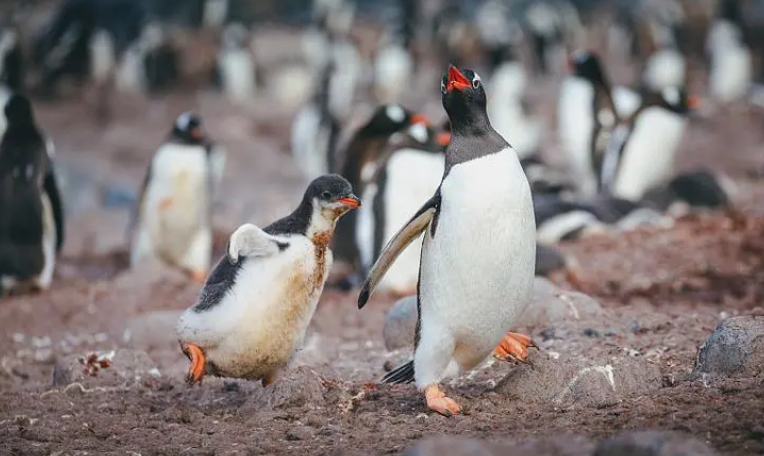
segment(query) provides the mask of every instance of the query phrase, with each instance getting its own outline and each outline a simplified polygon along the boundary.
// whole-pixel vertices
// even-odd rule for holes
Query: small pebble
[[[542,341],[552,340],[557,338],[555,333],[555,329],[552,327],[548,327],[543,329],[540,333],[540,338],[541,336]]]
[[[591,328],[586,328],[583,332],[584,335],[590,337],[600,337],[600,333],[596,330]]]

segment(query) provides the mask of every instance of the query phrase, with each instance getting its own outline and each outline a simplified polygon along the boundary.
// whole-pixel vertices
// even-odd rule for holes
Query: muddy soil
[[[556,403],[506,394],[507,384],[531,367],[492,361],[446,386],[464,408],[464,415],[446,418],[428,413],[414,386],[378,385],[386,360],[400,361],[406,355],[385,353],[381,332],[392,298],[377,297],[360,313],[355,306],[356,293],[326,290],[303,347],[286,376],[268,390],[255,383],[208,378],[200,387],[187,387],[183,381],[188,362],[179,349],[172,329],[179,311],[193,303],[200,287],[176,272],[162,269],[127,270],[125,232],[128,210],[151,156],[180,110],[195,109],[203,115],[209,133],[229,149],[226,177],[216,210],[218,252],[228,233],[245,220],[263,224],[292,210],[306,185],[286,150],[289,115],[274,115],[266,95],[251,111],[228,106],[214,94],[203,92],[150,100],[119,97],[113,118],[105,126],[96,122],[87,101],[67,100],[35,104],[41,124],[54,140],[69,212],[68,236],[52,290],[42,294],[5,298],[0,304],[0,454],[46,455],[81,454],[201,455],[276,454],[379,454],[400,452],[425,437],[444,434],[467,435],[489,440],[535,438],[575,434],[599,440],[625,430],[675,430],[691,434],[726,455],[764,454],[764,386],[761,379],[731,379],[709,384],[689,378],[699,347],[722,319],[733,315],[764,315],[764,184],[758,178],[764,166],[764,115],[746,110],[716,112],[692,122],[680,153],[679,168],[688,170],[700,164],[727,172],[737,184],[738,212],[695,215],[678,220],[673,227],[594,236],[560,246],[573,259],[571,271],[551,277],[562,288],[586,292],[602,303],[604,313],[526,328],[541,345],[531,358],[588,357],[618,361],[631,357],[658,369],[661,384],[639,394],[621,394],[606,403]],[[78,358],[95,351],[119,350],[112,365],[94,376],[82,376]],[[542,83],[531,92],[532,99],[553,126],[553,83]],[[436,74],[426,110],[440,120]]]

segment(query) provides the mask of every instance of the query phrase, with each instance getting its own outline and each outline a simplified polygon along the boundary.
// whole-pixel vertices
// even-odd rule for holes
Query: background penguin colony
[[[204,109],[179,110],[150,162],[145,162],[143,183],[137,181],[116,206],[129,206],[131,215],[126,228],[130,269],[151,261],[178,269],[205,286],[198,303],[185,314],[178,326],[183,350],[191,361],[190,381],[200,381],[205,372],[273,382],[300,343],[324,285],[355,291],[371,273],[376,291],[401,297],[419,293],[421,241],[416,240],[380,273],[378,263],[399,232],[440,189],[454,164],[446,160],[449,143],[464,132],[454,131],[439,101],[438,80],[450,63],[463,70],[449,70],[449,77],[485,87],[487,117],[501,139],[512,146],[531,190],[537,246],[522,255],[540,276],[561,269],[574,278],[575,269],[554,245],[605,231],[624,231],[647,225],[667,226],[691,212],[734,209],[735,188],[730,179],[708,166],[677,172],[674,159],[688,124],[732,112],[760,113],[764,104],[764,2],[752,0],[660,1],[529,0],[441,1],[354,2],[347,0],[316,0],[310,9],[297,7],[287,15],[272,2],[225,0],[188,1],[68,0],[49,4],[46,15],[24,2],[4,9],[0,37],[0,296],[39,290],[56,294],[55,261],[66,240],[67,193],[59,191],[58,160],[66,161],[35,120],[34,108],[78,97],[93,119],[76,121],[95,125],[118,124],[125,116],[119,100],[141,97],[153,101],[180,91],[218,97],[243,114],[269,111],[275,119],[287,112],[290,128],[275,128],[305,199],[295,213],[264,229],[244,224],[253,214],[241,214],[223,229],[228,246],[224,256],[214,252],[216,209],[233,203],[221,200],[228,154],[239,153],[216,141]],[[299,295],[309,309],[300,316],[299,327],[267,369],[247,369],[265,355],[237,358],[229,354],[244,346],[233,327],[199,320],[199,306],[218,306],[212,319],[225,320],[242,302],[229,296],[243,257],[268,258],[276,268],[325,254],[307,247],[283,261],[280,252],[315,235],[316,207],[334,211],[325,230],[333,258],[310,292]],[[258,32],[271,26],[280,20],[296,30],[297,46],[281,50],[275,41],[259,42]],[[557,91],[554,115],[540,112],[527,95],[540,87]],[[446,415],[460,410],[438,389],[425,389],[428,406]],[[503,348],[503,358],[526,348],[532,341],[519,334]],[[387,377],[395,381],[414,380],[414,371],[404,366]],[[422,389],[440,380],[433,370],[430,382],[416,380]],[[250,341],[250,347],[277,336],[268,335]],[[266,290],[268,281],[256,277],[251,281]],[[308,260],[307,276],[319,267]],[[220,272],[227,261],[239,268]]]

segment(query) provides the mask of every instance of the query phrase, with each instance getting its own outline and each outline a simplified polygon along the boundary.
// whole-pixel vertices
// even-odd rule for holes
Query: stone
[[[603,441],[595,449],[593,456],[713,456],[717,454],[714,450],[703,442],[692,436],[684,433],[665,431],[630,431]]]
[[[497,392],[509,397],[561,406],[569,406],[575,404],[596,407],[604,407],[616,404],[629,395],[640,394],[660,388],[662,384],[662,377],[659,367],[641,358],[628,357],[606,360],[595,360],[578,357],[570,357],[554,359],[541,354],[532,358],[533,366],[522,365],[515,368],[495,386]]]
[[[764,316],[742,316],[729,318],[721,322],[700,348],[691,377],[694,380],[709,380],[726,377],[751,378],[764,376]]]
[[[602,314],[603,310],[599,302],[587,295],[578,292],[563,290],[544,277],[535,277],[531,297],[528,307],[518,320],[516,326],[534,328],[534,327],[554,325],[555,323],[573,320],[579,320],[591,316],[596,316]]]
[[[390,351],[399,350],[409,348],[413,350],[417,317],[417,296],[409,296],[400,299],[394,303],[388,312],[383,329],[383,337],[386,349]]]
[[[114,387],[135,384],[145,378],[158,377],[160,372],[147,353],[139,350],[121,349],[114,351],[69,355],[58,360],[54,368],[52,386],[63,386],[75,383],[80,383],[87,388],[98,386],[103,387]]]

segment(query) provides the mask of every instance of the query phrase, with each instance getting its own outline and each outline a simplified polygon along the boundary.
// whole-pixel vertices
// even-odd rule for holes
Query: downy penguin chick
[[[63,209],[53,167],[53,157],[46,140],[35,123],[31,105],[27,99],[20,95],[13,95],[4,106],[4,116],[7,122],[7,127],[0,140],[0,297],[4,291],[13,291],[16,287],[47,289],[52,281],[57,253],[62,246],[64,237]]]
[[[262,381],[263,387],[273,383],[302,343],[309,323],[314,313],[332,263],[332,253],[328,247],[337,219],[347,212],[360,206],[360,200],[353,194],[350,184],[337,174],[318,177],[310,183],[299,206],[293,213],[261,229],[251,224],[242,225],[231,235],[226,254],[218,263],[208,278],[196,304],[181,314],[176,328],[182,350],[192,362],[186,380],[191,384],[201,381],[205,373],[214,375]]]
[[[213,144],[203,131],[201,119],[193,113],[185,112],[178,117],[170,134],[169,140],[159,148],[147,170],[132,223],[131,265],[135,267],[139,262],[148,257],[158,258],[169,264],[189,272],[193,279],[203,283],[210,266],[212,243],[211,212],[214,191],[221,179],[225,163],[225,152]]]
[[[424,391],[427,405],[430,409],[447,416],[460,412],[460,406],[442,391],[440,383],[445,377],[473,369],[492,353],[498,358],[526,360],[530,337],[508,332],[527,306],[534,274],[536,249],[535,228],[531,191],[515,152],[490,124],[486,111],[486,96],[480,77],[472,70],[461,70],[451,66],[441,82],[442,102],[450,121],[452,137],[446,151],[445,169],[440,185],[404,227],[391,239],[372,268],[360,292],[358,303],[362,309],[384,275],[402,251],[424,233],[417,298],[418,320],[415,342],[414,360],[390,372],[383,381],[398,383],[415,381],[418,389]]]

